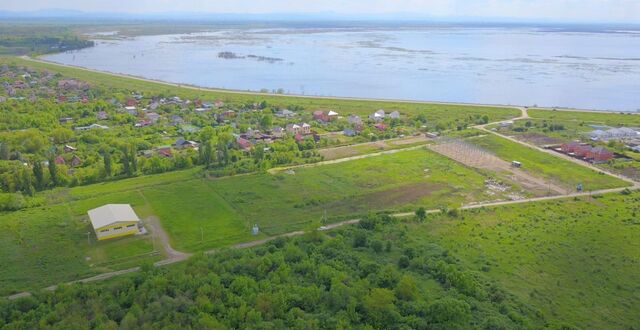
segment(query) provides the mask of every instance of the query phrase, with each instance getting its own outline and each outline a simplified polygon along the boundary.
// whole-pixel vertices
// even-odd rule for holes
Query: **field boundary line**
[[[429,143],[419,145],[406,148],[387,150],[379,152],[360,155],[353,156],[318,162],[305,164],[297,165],[286,167],[278,167],[267,170],[268,173],[274,175],[285,171],[292,170],[300,168],[309,168],[327,165],[337,164],[350,161],[363,159],[370,158],[390,154],[394,154],[399,152],[417,150],[421,148],[425,148]]]

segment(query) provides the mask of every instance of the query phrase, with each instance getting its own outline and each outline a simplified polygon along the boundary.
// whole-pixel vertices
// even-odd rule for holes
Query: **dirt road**
[[[427,145],[425,144],[417,146],[399,149],[395,149],[374,153],[360,155],[343,158],[332,160],[323,161],[314,163],[304,164],[286,167],[272,168],[266,171],[271,174],[276,174],[284,171],[293,170],[301,168],[307,168],[340,163],[355,160],[367,158],[374,157],[387,154],[391,154],[423,148]]]
[[[172,260],[179,261],[186,259],[192,255],[187,253],[186,253],[175,250],[170,244],[170,239],[168,235],[160,223],[159,219],[155,216],[150,216],[144,219],[144,223],[151,232],[154,243],[160,243],[168,260]]]
[[[536,150],[553,156],[567,160],[581,166],[586,167],[592,170],[603,173],[610,176],[614,177],[632,184],[634,188],[639,187],[640,183],[637,182],[629,178],[606,170],[595,166],[591,164],[564,154],[559,153],[551,150],[542,148],[538,146],[532,145],[509,136],[503,135],[498,132],[487,129],[486,126],[496,123],[488,123],[490,124],[479,125],[473,127],[487,133],[495,135],[508,140],[519,144],[530,149]],[[518,120],[528,118],[528,115],[524,116],[525,115],[513,120]],[[527,110],[522,109],[524,114]]]

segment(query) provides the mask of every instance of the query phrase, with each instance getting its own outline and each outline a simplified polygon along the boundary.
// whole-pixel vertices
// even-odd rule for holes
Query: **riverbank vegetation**
[[[38,55],[79,49],[93,46],[94,42],[83,37],[75,33],[71,28],[63,26],[57,25],[17,24],[13,22],[0,23],[0,55]]]

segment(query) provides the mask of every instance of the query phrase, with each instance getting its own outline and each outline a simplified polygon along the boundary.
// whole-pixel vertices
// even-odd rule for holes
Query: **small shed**
[[[103,240],[130,235],[134,235],[139,233],[138,225],[140,220],[132,208],[129,204],[108,204],[88,211],[89,217],[97,238],[99,240]]]

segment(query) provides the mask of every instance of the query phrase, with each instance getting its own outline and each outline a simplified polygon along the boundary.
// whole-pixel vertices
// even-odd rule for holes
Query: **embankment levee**
[[[527,106],[511,104],[493,104],[471,103],[457,102],[435,101],[428,101],[397,99],[369,98],[308,95],[292,94],[283,94],[265,93],[254,91],[248,91],[228,89],[202,87],[189,84],[176,83],[142,77],[140,76],[96,70],[84,67],[68,65],[42,59],[42,58],[26,56],[20,56],[19,58],[28,61],[86,71],[94,73],[109,75],[122,78],[132,79],[149,83],[153,83],[168,86],[206,92],[210,92],[234,94],[262,96],[271,96],[287,98],[313,99],[328,100],[351,101],[400,103],[419,104],[452,105],[482,107],[515,108],[522,108]],[[612,111],[589,109],[579,109],[560,107],[549,108],[543,107],[535,107],[536,109],[552,111],[580,112],[601,113],[620,113],[636,115],[640,113],[636,112]]]

